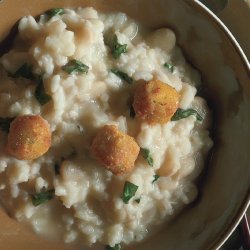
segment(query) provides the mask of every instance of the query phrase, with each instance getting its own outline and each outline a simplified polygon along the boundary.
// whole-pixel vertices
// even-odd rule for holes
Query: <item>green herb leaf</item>
[[[150,149],[145,148],[141,148],[141,152],[143,157],[147,162],[149,165],[149,166],[153,167],[153,159],[149,150]]]
[[[41,105],[45,105],[47,103],[52,99],[51,96],[46,93],[45,90],[43,83],[43,81],[40,77],[40,79],[37,86],[35,90],[35,97],[37,100]]]
[[[34,76],[32,72],[32,65],[28,64],[29,63],[25,63],[12,75],[11,76],[15,78],[22,77],[27,79],[34,80],[35,77]]]
[[[158,180],[160,176],[159,175],[155,175],[153,176],[154,178],[152,182],[152,184]]]
[[[43,188],[40,193],[32,194],[31,196],[32,200],[32,204],[35,206],[37,206],[47,201],[48,201],[54,197],[55,190],[54,189],[48,190],[46,192],[45,188]]]
[[[83,134],[84,134],[84,128],[80,125],[78,123],[77,127],[80,133]]]
[[[125,204],[128,204],[129,200],[134,196],[138,188],[139,187],[134,184],[130,182],[126,181],[124,185],[123,193],[122,197],[122,201],[123,200]]]
[[[111,72],[116,75],[123,80],[130,84],[134,83],[133,82],[133,79],[125,73],[117,69],[111,69]]]
[[[192,115],[194,115],[198,121],[202,121],[203,119],[204,118],[200,115],[199,114],[196,110],[192,109],[188,109],[184,110],[179,108],[175,113],[171,119],[171,121],[176,121],[181,119],[186,118]]]
[[[11,122],[16,118],[14,117],[9,117],[1,118],[0,116],[0,129],[4,132],[8,133],[9,131],[10,126]]]
[[[89,69],[89,67],[81,62],[81,61],[74,59],[70,61],[67,64],[62,67],[63,70],[69,74],[74,73],[78,73],[83,74],[83,73],[87,74]]]
[[[165,62],[163,66],[168,69],[169,69],[169,70],[172,74],[174,71],[174,66],[171,64],[166,62],[166,64]]]
[[[139,204],[141,200],[141,198],[137,198],[136,200],[135,198],[135,202]]]
[[[54,16],[59,15],[63,15],[65,12],[63,8],[53,8],[55,9],[51,9],[45,12],[45,14],[46,14],[50,17],[48,18],[52,18]]]
[[[108,246],[106,246],[106,250],[121,250],[121,248],[120,244],[116,244],[114,247]]]
[[[40,104],[43,105],[50,101],[52,99],[51,96],[46,93],[44,88],[42,76],[36,75],[32,73],[32,65],[25,63],[11,76],[14,77],[21,77],[32,80],[37,83],[37,86],[34,93],[35,97]]]
[[[122,53],[126,53],[127,51],[127,44],[123,44],[123,45],[118,42],[118,38],[117,35],[114,35],[112,43],[110,47],[113,58],[117,59],[118,58],[120,57]]]
[[[136,114],[132,104],[131,104],[129,108],[130,117],[133,118],[135,118]]]

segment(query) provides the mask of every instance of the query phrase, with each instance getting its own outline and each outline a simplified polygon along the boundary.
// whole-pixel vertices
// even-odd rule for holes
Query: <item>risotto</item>
[[[197,89],[202,85],[199,73],[188,64],[176,42],[175,32],[167,28],[152,30],[144,27],[123,13],[103,14],[92,8],[64,9],[57,8],[47,11],[37,19],[31,16],[22,17],[18,26],[19,31],[11,50],[0,58],[1,68],[0,101],[0,200],[2,205],[10,215],[19,221],[29,225],[39,234],[56,239],[62,239],[67,243],[79,243],[85,245],[100,244],[110,249],[119,249],[124,244],[141,241],[158,227],[168,221],[196,198],[198,192],[194,182],[202,170],[208,153],[212,145],[208,130],[211,122],[211,113],[205,100],[197,95]]]

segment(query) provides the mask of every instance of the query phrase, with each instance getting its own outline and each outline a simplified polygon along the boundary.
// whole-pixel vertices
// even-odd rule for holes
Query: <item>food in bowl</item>
[[[176,42],[175,33],[166,27],[155,31],[141,25],[123,13],[103,14],[91,8],[63,9],[59,8],[50,10],[40,16],[38,21],[31,16],[22,17],[18,27],[19,32],[12,49],[0,58],[2,82],[0,86],[1,109],[0,155],[1,203],[11,216],[24,223],[31,225],[36,232],[49,237],[62,239],[67,243],[93,244],[100,243],[114,249],[123,244],[141,241],[157,228],[172,218],[182,209],[196,198],[198,191],[194,182],[204,166],[204,162],[213,143],[209,135],[209,129],[211,122],[211,113],[205,100],[197,95],[197,88],[202,85],[199,73],[188,64]]]
[[[104,125],[97,133],[94,138],[91,147],[91,151],[94,157],[99,161],[101,165],[105,166],[105,168],[113,173],[113,174],[118,175],[125,174],[131,172],[135,164],[135,160],[137,159],[140,149],[133,137],[131,137],[126,134],[119,131],[115,125]]]
[[[38,115],[22,115],[24,116],[19,116],[14,119],[10,124],[10,128],[8,134],[8,140],[6,148],[8,153],[12,156],[20,160],[32,160],[37,158],[41,156],[48,151],[51,144],[51,133],[48,122]]]

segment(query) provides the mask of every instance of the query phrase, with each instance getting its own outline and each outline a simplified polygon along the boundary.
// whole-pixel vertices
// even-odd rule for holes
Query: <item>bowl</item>
[[[146,250],[153,249],[163,250],[170,249],[218,249],[229,236],[241,219],[249,204],[250,171],[249,167],[250,155],[247,151],[250,147],[250,135],[249,131],[250,123],[250,71],[249,64],[241,48],[228,30],[214,14],[196,0],[107,0],[103,1],[93,0],[51,0],[47,1],[33,0],[26,0],[21,1],[11,0],[0,2],[0,19],[1,23],[0,38],[2,42],[13,26],[22,16],[31,14],[35,16],[50,8],[62,7],[92,6],[104,12],[123,11],[133,18],[152,28],[157,28],[168,26],[174,30],[177,36],[177,42],[192,65],[200,71],[204,82],[206,95],[214,114],[213,138],[215,143],[214,148],[205,170],[200,179],[199,186],[200,191],[198,199],[184,210],[163,229],[141,243],[129,246],[125,249],[137,250],[142,249]],[[27,249],[46,249],[50,250],[63,249],[80,249],[75,246],[64,245],[60,242],[53,242],[42,238],[36,235],[24,226],[9,218],[3,209],[0,213],[1,229],[0,245],[2,250]],[[5,50],[6,43],[2,43],[1,52]],[[104,249],[96,247],[92,249]]]

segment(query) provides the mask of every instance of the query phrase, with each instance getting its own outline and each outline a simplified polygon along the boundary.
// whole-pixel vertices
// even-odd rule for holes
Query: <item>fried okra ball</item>
[[[112,173],[116,175],[120,175],[125,174],[129,172],[133,169],[136,158],[137,159],[140,149],[133,137],[130,136],[118,130],[118,128],[114,125],[105,125],[98,131],[92,143],[91,148],[91,152],[96,159],[108,170],[112,172]]]
[[[21,160],[32,160],[37,158],[41,156],[47,152],[51,145],[51,134],[50,127],[47,121],[38,115],[22,115],[24,116],[19,116],[14,119],[10,126],[9,135],[8,133],[7,151],[9,154]]]
[[[177,110],[179,104],[180,94],[173,88],[167,84],[162,82],[159,80],[153,80],[148,82],[140,82],[136,88],[134,96],[133,107],[138,118],[145,121],[150,124],[154,124],[158,123],[163,124],[168,122]]]

